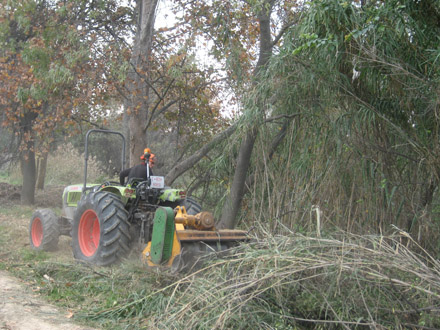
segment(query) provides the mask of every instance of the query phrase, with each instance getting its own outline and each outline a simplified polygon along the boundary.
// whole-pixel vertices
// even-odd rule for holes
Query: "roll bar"
[[[125,169],[125,150],[126,142],[125,138],[123,134],[117,131],[100,129],[91,129],[86,133],[85,146],[85,164],[84,183],[83,190],[84,192],[86,190],[87,178],[88,154],[88,147],[89,137],[91,133],[97,133],[112,134],[120,136],[122,139],[122,157],[121,161],[122,167],[121,171]]]

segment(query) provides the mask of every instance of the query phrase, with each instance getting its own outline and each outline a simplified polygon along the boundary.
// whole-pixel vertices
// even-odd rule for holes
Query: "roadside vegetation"
[[[50,207],[59,213],[61,203],[60,188],[53,190],[50,185],[36,194],[37,206],[22,206],[3,198],[0,213],[0,268],[23,280],[32,290],[66,311],[65,315],[71,317],[76,322],[103,329],[250,329],[271,329],[385,328],[413,327],[431,329],[440,327],[440,263],[404,231],[394,226],[389,235],[357,235],[338,230],[318,229],[315,212],[308,228],[298,226],[298,230],[292,230],[280,221],[249,227],[252,241],[236,248],[225,256],[209,255],[198,268],[185,273],[173,273],[168,269],[150,269],[141,261],[141,249],[135,247],[129,257],[120,264],[109,267],[96,267],[74,262],[70,247],[70,238],[61,237],[58,250],[54,252],[36,252],[30,249],[28,235],[28,222],[35,208]],[[48,161],[49,177],[54,174],[63,153]],[[69,165],[80,168],[81,158]]]
[[[186,273],[173,274],[167,269],[148,269],[141,261],[139,249],[133,250],[129,258],[122,263],[111,267],[94,267],[75,262],[70,253],[70,238],[61,239],[59,251],[52,253],[32,251],[29,246],[26,226],[33,210],[12,205],[1,208],[0,244],[1,268],[22,279],[31,289],[66,311],[77,322],[104,329],[242,329],[363,328],[407,328],[432,329],[440,327],[440,263],[426,252],[405,233],[396,228],[394,234],[389,236],[358,236],[345,233],[331,233],[318,238],[314,232],[307,235],[291,232],[275,235],[258,228],[251,242],[238,247],[227,256],[210,256],[201,267]]]

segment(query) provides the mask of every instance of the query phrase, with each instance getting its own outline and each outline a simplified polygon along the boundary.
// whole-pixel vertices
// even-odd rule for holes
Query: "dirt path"
[[[53,306],[46,302],[35,293],[31,289],[18,279],[13,277],[4,271],[0,271],[0,330],[90,330],[91,328],[73,324],[70,314],[66,311]],[[15,242],[17,247],[28,246],[28,234],[29,216],[21,216],[0,215],[0,226],[4,235]],[[57,186],[47,186],[44,191],[38,191],[36,198],[37,202],[36,208],[52,208],[61,206],[61,198],[63,187]],[[15,205],[19,203],[20,195],[20,187],[0,182],[0,208],[7,205]],[[61,239],[59,255],[65,254],[67,258],[71,258],[70,245]]]
[[[50,305],[42,300],[23,284],[3,271],[0,271],[0,330],[56,330],[60,329],[67,330],[91,330],[91,328],[75,325],[71,322],[69,313],[60,310],[55,307]]]

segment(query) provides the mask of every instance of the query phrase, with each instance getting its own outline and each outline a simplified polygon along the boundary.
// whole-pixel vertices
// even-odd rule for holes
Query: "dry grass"
[[[157,290],[140,295],[112,308],[88,313],[87,317],[92,319],[109,318],[120,319],[128,317],[140,327],[151,329],[243,329],[352,328],[356,327],[389,328],[420,327],[433,328],[440,327],[440,263],[424,251],[404,232],[397,232],[394,236],[384,237],[372,236],[362,237],[344,234],[339,237],[324,239],[299,235],[281,236],[267,236],[239,248],[227,258],[208,260],[204,267]],[[420,253],[412,252],[409,246],[418,249]]]
[[[53,152],[49,154],[48,158],[45,182],[45,185],[65,185],[83,183],[84,177],[84,154],[79,152],[71,143],[66,143],[61,145]],[[88,182],[99,182],[109,178],[106,177],[96,157],[89,157],[88,164]],[[22,180],[22,176],[19,165],[10,168],[5,179],[5,181],[16,184],[21,184]]]
[[[71,143],[67,143],[58,147],[56,151],[50,154],[48,158],[46,181],[46,184],[66,184],[64,185],[82,183],[84,179],[84,154],[82,154],[76,149],[75,149]],[[103,181],[103,172],[96,158],[90,157],[88,161],[88,175],[87,182],[96,182]]]
[[[137,252],[133,252],[133,259],[110,268],[90,267],[75,263],[71,256],[69,239],[62,240],[58,253],[37,253],[30,251],[27,241],[27,225],[32,209],[4,209],[1,217],[0,235],[2,267],[23,279],[52,301],[73,311],[76,318],[103,329],[281,329],[312,328],[316,329],[369,327],[374,328],[440,328],[440,263],[421,247],[406,233],[395,228],[392,236],[360,236],[344,233],[330,235],[323,232],[321,238],[291,232],[281,224],[276,225],[285,230],[283,235],[274,235],[262,227],[257,228],[259,235],[251,242],[236,249],[227,257],[215,256],[207,258],[203,268],[187,274],[170,274],[167,269],[151,270],[141,264]],[[44,280],[49,275],[52,281]]]

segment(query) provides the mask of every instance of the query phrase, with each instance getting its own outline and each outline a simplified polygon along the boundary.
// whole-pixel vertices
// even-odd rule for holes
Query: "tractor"
[[[241,241],[248,240],[245,230],[216,230],[214,218],[210,212],[202,212],[199,204],[182,190],[165,187],[164,177],[150,175],[147,171],[147,179],[131,178],[125,186],[111,180],[96,184],[87,183],[88,148],[90,135],[96,133],[118,135],[122,142],[121,165],[124,170],[125,156],[125,137],[118,131],[93,129],[87,132],[85,142],[84,184],[68,185],[64,190],[62,197],[63,207],[61,216],[57,216],[52,209],[40,209],[35,211],[31,218],[29,229],[30,244],[33,249],[48,251],[57,249],[60,234],[70,236],[74,258],[87,263],[102,266],[112,265],[126,256],[136,242],[143,246],[142,258],[151,267],[163,265],[169,266],[176,270],[187,268],[197,257],[213,251],[223,251]]]

